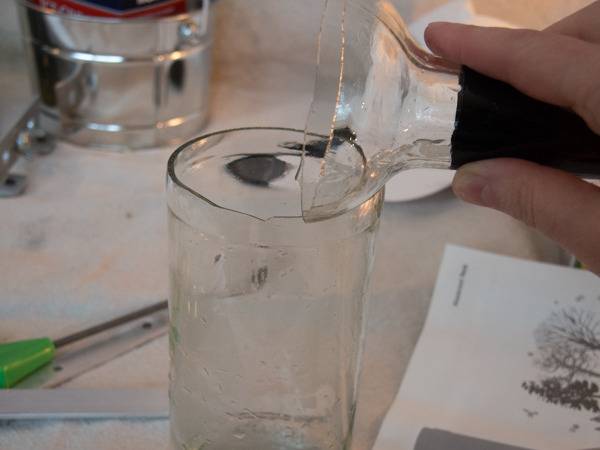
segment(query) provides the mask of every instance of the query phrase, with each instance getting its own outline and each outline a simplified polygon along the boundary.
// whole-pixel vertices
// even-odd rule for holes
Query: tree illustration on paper
[[[578,410],[583,410],[596,413],[600,412],[600,389],[598,384],[600,380],[600,321],[594,313],[577,308],[564,308],[551,314],[535,331],[535,337],[538,353],[534,362],[546,375],[541,380],[524,382],[521,386],[531,394],[538,396],[547,402]]]

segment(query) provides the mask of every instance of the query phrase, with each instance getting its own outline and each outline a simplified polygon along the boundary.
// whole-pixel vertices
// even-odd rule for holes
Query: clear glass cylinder
[[[173,446],[178,449],[229,450],[334,450],[347,448],[352,429],[365,308],[365,297],[383,197],[382,190],[355,208],[327,220],[307,223],[302,219],[300,186],[295,177],[302,159],[304,135],[301,130],[252,128],[225,131],[203,136],[180,147],[169,159],[167,185],[169,214],[170,272],[171,433]]]

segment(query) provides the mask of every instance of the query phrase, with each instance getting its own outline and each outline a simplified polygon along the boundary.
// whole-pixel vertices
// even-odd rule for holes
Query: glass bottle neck
[[[458,96],[460,89],[458,75],[452,73],[438,72],[428,69],[416,69],[408,72],[409,86],[407,94],[403,101],[398,118],[398,126],[394,140],[395,144],[388,150],[381,151],[390,155],[386,157],[387,163],[391,165],[388,176],[394,175],[398,171],[417,168],[449,169],[451,162],[451,141],[454,130]],[[377,154],[372,159],[377,160]]]
[[[461,88],[459,78],[461,68],[424,50],[414,41],[402,19],[392,5],[386,2],[380,2],[377,17],[379,23],[375,26],[371,43],[372,62],[369,71],[368,78],[378,71],[390,72],[389,66],[402,67],[401,77],[393,75],[377,86],[378,91],[384,92],[388,89],[385,85],[396,83],[401,85],[402,97],[396,109],[396,130],[393,143],[386,148],[381,146],[375,150],[390,153],[388,161],[391,165],[388,178],[399,171],[415,168],[425,168],[448,169],[451,163],[451,141],[455,126],[458,97]],[[390,47],[397,49],[389,58]],[[388,57],[380,58],[381,53],[387,53]]]
[[[372,3],[364,1],[357,3],[345,0],[329,1],[324,12],[320,38],[315,93],[306,129],[328,137],[321,160],[306,158],[302,168],[303,208],[305,219],[313,212],[316,218],[337,213],[360,203],[382,188],[389,178],[399,171],[419,167],[450,168],[450,147],[453,134],[459,88],[458,68],[424,51],[413,41],[400,17],[390,3],[383,1]]]

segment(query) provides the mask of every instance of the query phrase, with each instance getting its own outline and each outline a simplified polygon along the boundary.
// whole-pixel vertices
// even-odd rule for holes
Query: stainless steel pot
[[[120,20],[59,14],[32,4],[24,0],[16,0],[30,65],[30,74],[34,87],[40,98],[40,123],[42,128],[67,140],[82,145],[135,149],[162,145],[186,139],[196,134],[207,118],[212,36],[210,2],[204,1],[199,8],[187,14],[162,18]]]

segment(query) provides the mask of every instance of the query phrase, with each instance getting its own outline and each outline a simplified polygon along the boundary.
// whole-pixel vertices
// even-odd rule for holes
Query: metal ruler
[[[166,390],[139,389],[25,389],[23,390],[6,390],[0,391],[0,420],[30,419],[105,419],[148,418],[163,419],[168,417],[169,413],[168,395]]]
[[[94,418],[127,418],[138,417],[163,418],[168,416],[168,399],[167,390],[129,389],[90,389],[82,390],[59,388],[65,383],[81,375],[166,334],[168,330],[168,312],[165,308],[159,309],[153,306],[156,311],[122,323],[123,319],[139,314],[139,310],[100,325],[116,324],[58,349],[54,360],[9,390],[0,390],[0,419]],[[93,330],[96,326],[81,333]]]

